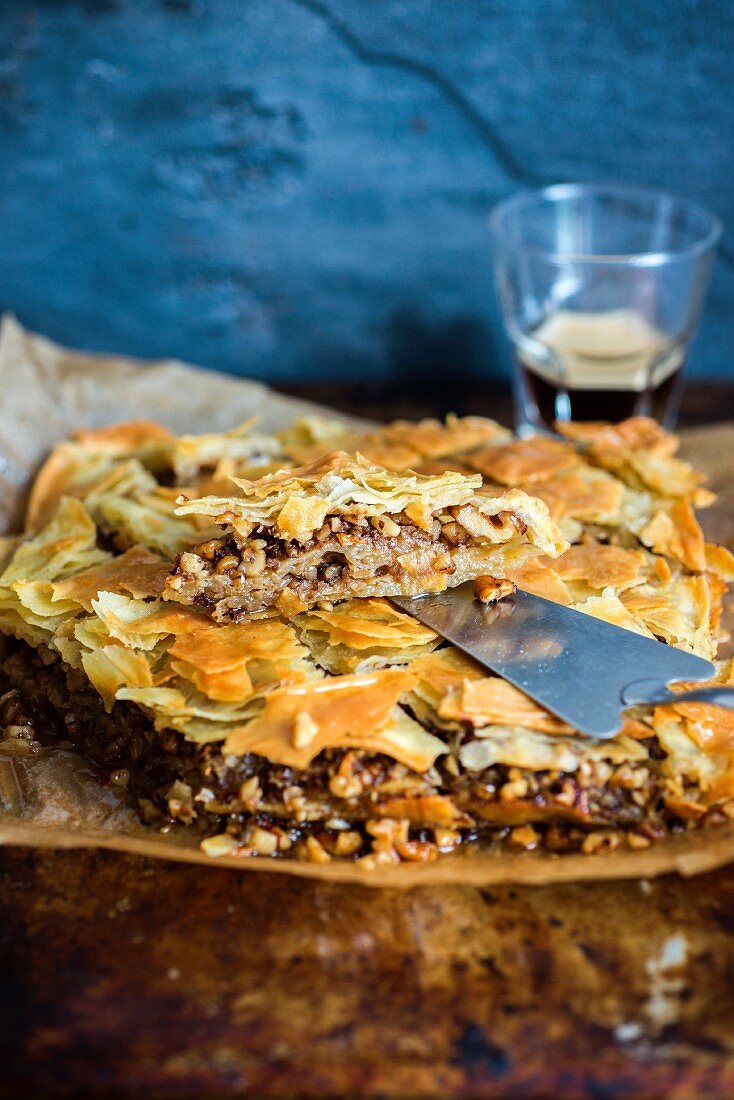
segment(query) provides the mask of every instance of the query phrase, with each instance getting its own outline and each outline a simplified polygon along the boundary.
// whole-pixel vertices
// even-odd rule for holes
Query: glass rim
[[[721,237],[723,226],[720,218],[697,203],[661,189],[611,183],[559,183],[541,188],[521,191],[495,205],[489,216],[489,226],[494,239],[505,247],[535,255],[555,264],[579,263],[592,265],[657,266],[703,255],[713,250]],[[606,196],[616,198],[667,200],[682,210],[703,220],[706,228],[696,240],[684,247],[664,250],[606,254],[598,253],[557,252],[535,245],[514,241],[510,242],[500,225],[507,214],[523,206],[540,200],[554,202],[567,198],[579,197],[585,195]]]

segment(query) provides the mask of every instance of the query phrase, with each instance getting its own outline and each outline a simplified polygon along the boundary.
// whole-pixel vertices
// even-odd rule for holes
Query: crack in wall
[[[317,16],[357,58],[369,66],[382,66],[408,73],[432,85],[444,100],[457,111],[471,127],[483,143],[493,154],[497,162],[510,178],[521,184],[540,185],[546,182],[538,173],[520,164],[497,133],[492,123],[457,86],[453,81],[433,65],[390,50],[374,49],[364,44],[345,21],[320,0],[291,0],[291,2]]]
[[[493,124],[458,87],[451,79],[433,65],[390,50],[374,49],[364,44],[345,21],[320,0],[289,0],[294,4],[318,17],[357,58],[369,66],[384,66],[408,73],[432,85],[442,98],[459,113],[494,156],[498,164],[513,181],[523,185],[544,186],[551,182],[544,175],[519,163],[511,151],[497,133]],[[734,250],[723,243],[718,247],[718,255],[727,267],[734,269]],[[554,183],[568,182],[563,176],[554,176]]]

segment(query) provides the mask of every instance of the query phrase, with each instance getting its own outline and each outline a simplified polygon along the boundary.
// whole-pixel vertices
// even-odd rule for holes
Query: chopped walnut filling
[[[516,592],[516,586],[512,580],[482,576],[476,578],[473,585],[473,593],[476,599],[483,603],[494,603]]]
[[[420,775],[382,755],[355,750],[332,750],[321,753],[309,768],[299,770],[274,764],[254,754],[225,758],[217,745],[196,746],[171,731],[156,732],[137,706],[117,703],[109,715],[82,675],[64,668],[48,651],[35,652],[20,642],[1,667],[7,690],[0,700],[3,749],[39,752],[43,743],[70,743],[98,765],[107,782],[138,800],[145,820],[161,825],[177,822],[200,830],[203,850],[209,854],[287,856],[322,862],[335,858],[364,859],[366,867],[405,860],[423,862],[472,841],[527,850],[578,851],[590,855],[624,845],[641,849],[670,832],[711,825],[734,815],[734,803],[693,815],[667,796],[660,751],[651,752],[645,765],[588,763],[572,774],[495,765],[480,772],[463,771],[452,753],[427,774]],[[308,716],[300,715],[294,725],[293,737],[313,736]]]
[[[510,512],[486,517],[469,506],[455,507],[434,517],[425,531],[403,512],[380,516],[330,517],[304,543],[279,537],[272,528],[257,527],[247,539],[233,532],[208,541],[179,556],[167,586],[176,597],[216,611],[216,618],[238,620],[247,613],[275,606],[290,614],[322,602],[375,595],[406,595],[438,590],[474,577],[479,569],[491,570],[502,565],[502,557],[514,562],[513,543],[519,543],[526,530],[525,522]]]

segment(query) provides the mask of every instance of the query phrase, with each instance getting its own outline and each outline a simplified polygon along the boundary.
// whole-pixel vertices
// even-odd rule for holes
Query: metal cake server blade
[[[620,730],[622,708],[638,703],[655,703],[696,698],[734,707],[734,688],[710,687],[673,695],[666,686],[673,681],[704,681],[714,676],[714,666],[707,660],[523,591],[490,605],[475,599],[471,583],[439,593],[410,598],[392,598],[394,603],[580,731],[604,740]]]

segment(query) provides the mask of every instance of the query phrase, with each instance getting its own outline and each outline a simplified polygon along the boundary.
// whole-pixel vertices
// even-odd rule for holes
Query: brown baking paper
[[[467,850],[424,864],[405,863],[366,870],[360,863],[333,861],[327,864],[237,856],[206,857],[198,848],[198,836],[178,826],[164,832],[141,824],[133,808],[111,788],[104,787],[81,758],[67,751],[48,749],[35,756],[0,756],[0,843],[43,848],[99,847],[167,859],[373,886],[411,887],[430,884],[490,885],[655,876],[674,871],[690,876],[734,861],[734,822],[717,829],[671,837],[644,851],[623,850],[595,856]],[[33,475],[52,445],[79,426],[98,426],[129,418],[152,418],[180,433],[227,429],[250,416],[261,416],[264,429],[280,429],[298,415],[323,409],[275,393],[262,384],[206,372],[172,360],[142,363],[122,357],[71,352],[23,329],[12,316],[4,318],[0,335],[0,529],[5,534],[18,522]],[[712,456],[733,455],[734,428],[730,425],[705,432],[706,449]],[[729,470],[718,467],[714,481],[730,482]],[[732,522],[721,516],[720,527]]]

